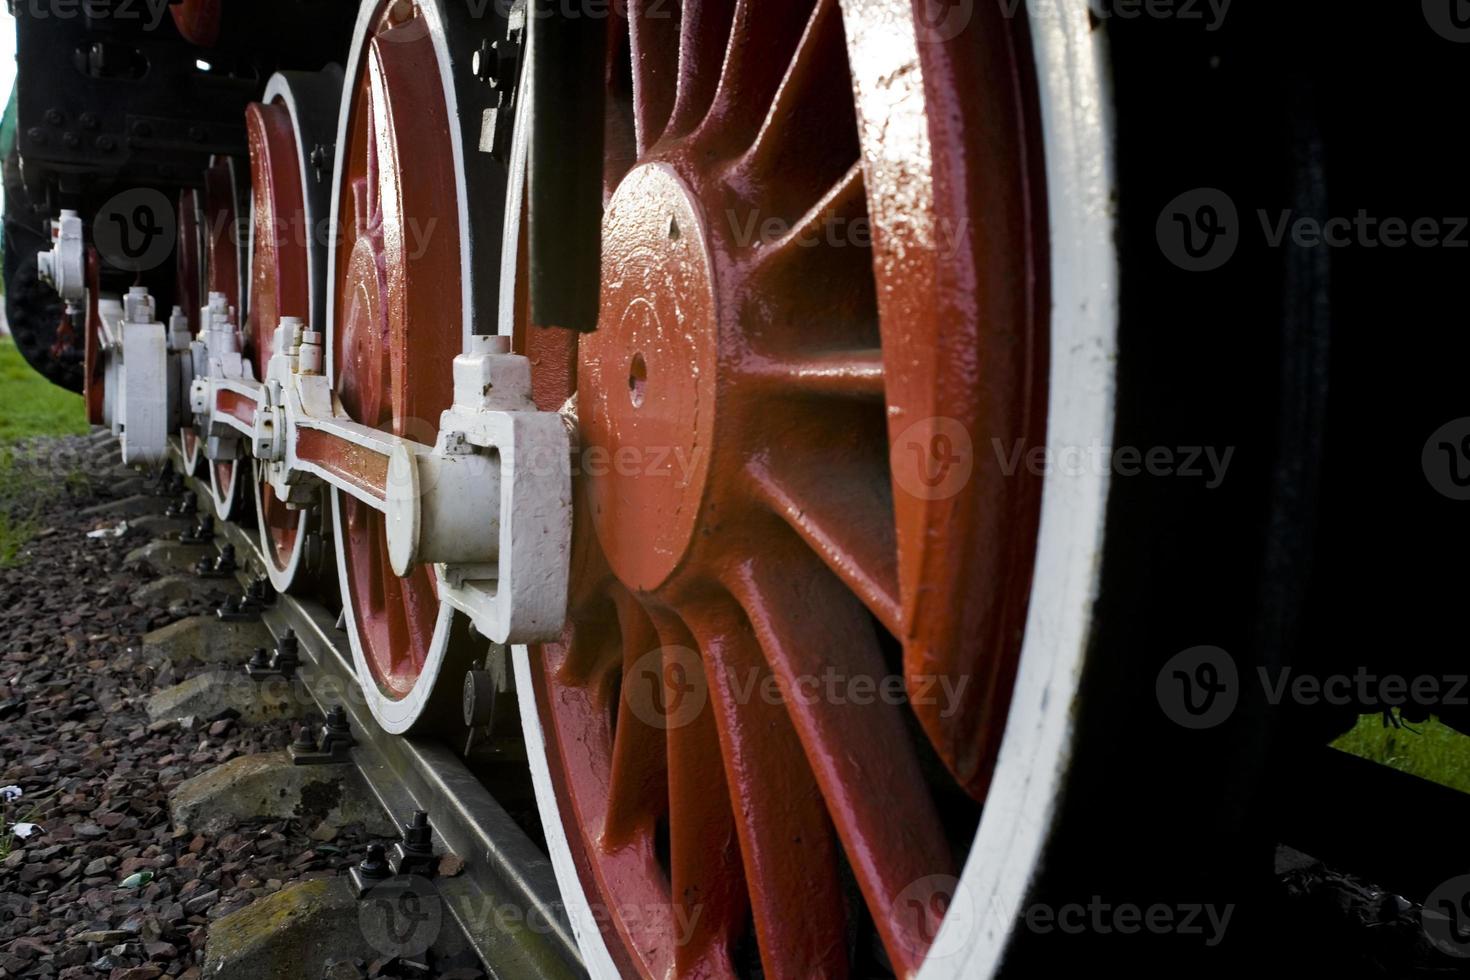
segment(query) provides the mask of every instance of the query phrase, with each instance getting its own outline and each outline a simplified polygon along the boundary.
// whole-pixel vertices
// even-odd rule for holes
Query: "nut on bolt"
[[[395,874],[432,877],[437,869],[432,844],[432,830],[426,810],[416,810],[408,824],[404,826],[400,842],[394,845],[390,864]]]
[[[295,765],[313,765],[346,762],[349,758],[349,750],[356,742],[352,735],[345,709],[339,704],[330,709],[321,728],[319,742],[314,751],[308,751],[293,744],[288,750]]]
[[[201,559],[195,566],[195,575],[204,578],[227,578],[233,575],[237,567],[234,546],[226,543],[222,548],[220,554],[212,561],[206,557]]]
[[[355,897],[360,898],[375,885],[391,877],[392,873],[387,862],[383,845],[375,843],[368,845],[364,859],[349,870],[349,876]]]
[[[180,542],[187,544],[204,544],[214,539],[214,516],[206,514],[202,516],[188,533],[180,535]]]

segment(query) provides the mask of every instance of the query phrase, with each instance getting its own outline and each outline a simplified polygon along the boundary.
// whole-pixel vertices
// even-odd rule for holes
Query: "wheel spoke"
[[[876,694],[889,676],[867,616],[853,595],[809,553],[798,547],[766,547],[730,572],[728,584],[747,613],[773,674],[786,692],[800,692],[821,682],[822,697],[787,696],[790,713],[846,853],[891,960],[900,976],[916,970],[938,923],[918,920],[895,902],[906,887],[926,876],[950,872],[951,861],[942,828],[897,706]]]
[[[636,142],[637,153],[641,157],[658,141],[670,117],[676,99],[680,24],[676,7],[665,0],[630,0],[628,5]]]
[[[603,830],[603,847],[611,849],[628,842],[635,833],[651,833],[654,822],[668,810],[668,778],[663,729],[651,724],[642,707],[650,701],[662,698],[663,664],[658,633],[640,605],[626,589],[615,587],[614,601],[617,609],[623,658],[619,708],[614,731],[607,815]],[[642,698],[646,690],[652,697]]]
[[[771,271],[772,265],[779,265],[783,271],[805,256],[832,252],[853,253],[864,263],[872,258],[866,249],[849,247],[857,243],[852,238],[865,214],[864,179],[861,164],[855,163],[809,208],[794,221],[783,235],[771,242],[759,241],[761,255],[753,274]]]
[[[697,126],[708,110],[718,84],[737,0],[686,0],[681,18],[681,35],[679,43],[679,74],[677,99],[666,133],[672,136],[682,136]]]
[[[900,606],[898,598],[896,545],[892,523],[892,502],[882,458],[831,454],[829,458],[813,458],[804,454],[799,461],[773,454],[753,463],[748,470],[758,497],[796,531],[823,563],[852,591],[892,634],[902,635]]]
[[[721,146],[732,153],[744,152],[753,140],[776,93],[805,27],[811,7],[810,0],[773,3],[762,0],[739,0],[735,10],[719,83],[711,110],[702,127]]]
[[[705,658],[711,703],[718,728],[732,807],[736,815],[745,876],[764,968],[767,976],[839,976],[847,974],[845,918],[836,843],[822,797],[785,708],[769,695],[771,674],[749,625],[739,608],[727,599],[686,612]]]
[[[869,348],[859,350],[824,352],[804,357],[752,359],[741,366],[743,372],[767,386],[774,397],[795,393],[817,397],[840,398],[868,401],[882,401],[884,394],[883,356],[880,349]]]
[[[736,976],[729,952],[747,924],[749,911],[736,823],[726,788],[720,741],[713,714],[707,703],[687,722],[671,715],[667,735],[671,891],[675,918],[675,962],[678,976]],[[695,656],[682,659],[679,671],[665,671],[665,688],[678,685],[677,696],[704,701],[708,696],[706,673]],[[667,646],[688,649],[694,644],[682,627],[665,623],[659,633]]]
[[[837,0],[817,0],[804,30],[754,142],[744,155],[742,171],[748,179],[763,180],[779,169],[783,153],[799,152],[809,156],[814,152],[830,153],[835,135],[842,134],[844,147],[851,148],[850,160],[857,150],[855,130],[847,118],[829,112],[831,89],[851,86],[846,67],[839,6]]]

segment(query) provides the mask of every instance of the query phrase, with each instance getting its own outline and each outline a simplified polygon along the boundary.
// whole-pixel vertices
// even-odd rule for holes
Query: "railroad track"
[[[393,737],[374,724],[362,698],[353,696],[359,685],[337,616],[311,600],[282,594],[259,616],[277,640],[289,629],[297,636],[304,662],[298,675],[323,716],[340,704],[346,711],[357,743],[350,751],[350,763],[357,768],[387,814],[400,822],[420,809],[430,815],[436,847],[461,857],[465,863],[462,875],[431,879],[445,910],[494,977],[580,976],[586,974],[549,861],[451,749],[428,737]],[[234,523],[220,522],[214,546],[232,545],[240,565],[235,580],[243,589],[265,572],[258,536]],[[512,937],[496,925],[508,909],[529,926]],[[188,476],[186,482],[206,512],[211,498],[207,481]],[[172,447],[173,464],[183,471],[182,448]]]

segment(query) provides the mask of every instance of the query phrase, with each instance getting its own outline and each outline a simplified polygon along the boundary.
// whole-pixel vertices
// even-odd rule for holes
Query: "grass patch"
[[[1470,738],[1432,718],[1422,723],[1413,723],[1413,728],[1384,725],[1382,714],[1361,715],[1356,726],[1331,744],[1335,748],[1462,792],[1470,793]]]
[[[0,443],[7,443],[28,437],[85,434],[89,429],[82,397],[53,385],[26,362],[10,338],[0,338]]]
[[[55,493],[56,489],[39,473],[33,460],[20,458],[27,452],[16,445],[19,440],[40,437],[83,434],[88,431],[83,398],[53,385],[26,362],[9,337],[0,337],[0,568],[13,566],[23,559],[25,548],[37,529],[36,518],[44,494]]]

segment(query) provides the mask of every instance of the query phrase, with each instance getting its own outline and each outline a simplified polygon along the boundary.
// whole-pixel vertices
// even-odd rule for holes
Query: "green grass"
[[[83,400],[80,396],[56,387],[29,366],[9,338],[0,338],[0,568],[12,566],[22,559],[25,547],[36,530],[34,519],[39,493],[44,491],[30,468],[17,462],[14,446],[17,440],[46,436],[83,434],[88,431]]]
[[[88,430],[83,400],[80,396],[55,386],[29,366],[9,338],[0,338],[0,443],[8,443],[28,437],[85,434]]]
[[[1434,717],[1423,723],[1413,723],[1412,728],[1384,726],[1381,714],[1362,715],[1355,727],[1332,743],[1333,747],[1352,754],[1463,792],[1470,793],[1470,738],[1442,724]]]

